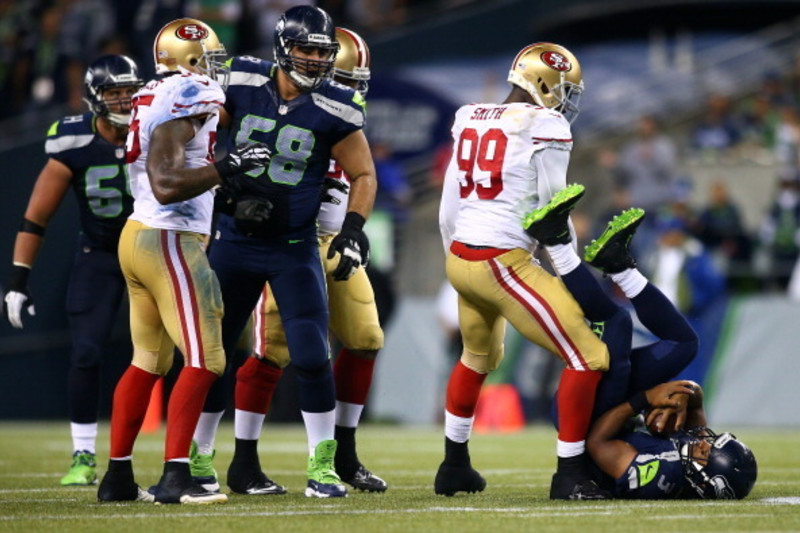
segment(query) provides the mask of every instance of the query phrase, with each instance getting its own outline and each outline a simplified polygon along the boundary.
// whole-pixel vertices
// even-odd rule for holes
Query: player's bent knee
[[[150,351],[134,347],[134,351],[131,364],[149,373],[164,376],[172,368],[172,358],[171,354],[162,356],[158,351]]]
[[[502,360],[504,355],[502,349],[498,353],[482,354],[476,354],[465,349],[462,353],[461,360],[462,364],[468,368],[478,373],[484,374],[489,373],[496,369]]]
[[[359,331],[358,338],[353,344],[353,346],[346,346],[353,351],[367,351],[376,352],[382,348],[384,344],[384,336],[383,331],[379,325],[370,325],[365,327],[364,327]]]
[[[213,353],[206,354],[204,366],[205,366],[205,369],[215,374],[220,377],[224,374],[226,365],[226,361],[225,357],[224,352],[217,353]]]
[[[78,368],[89,368],[99,366],[102,362],[102,351],[96,345],[79,344],[74,347],[71,356],[71,366]]]
[[[278,368],[283,369],[289,364],[290,360],[288,349],[276,349],[271,346],[266,354],[257,354],[256,357],[266,361]]]

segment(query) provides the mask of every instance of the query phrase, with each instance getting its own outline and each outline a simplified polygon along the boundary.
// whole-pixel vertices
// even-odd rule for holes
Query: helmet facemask
[[[203,52],[195,65],[201,73],[218,82],[223,90],[227,88],[230,77],[230,69],[226,63],[228,56],[225,47],[220,43],[218,48],[212,49],[206,49],[206,42],[200,42]]]
[[[312,44],[313,35],[309,35],[309,42],[300,42],[282,39],[276,46],[276,60],[279,65],[296,84],[304,91],[308,91],[318,88],[326,78],[329,78],[332,72],[338,46],[336,43],[322,45]],[[291,54],[296,47],[318,48],[328,53],[328,59],[315,60]],[[279,47],[283,53],[278,53]]]
[[[706,427],[688,431],[694,439],[682,444],[679,450],[686,480],[702,499],[741,499],[748,495],[755,482],[757,474],[757,466],[751,451],[730,433],[723,433],[718,435]]]

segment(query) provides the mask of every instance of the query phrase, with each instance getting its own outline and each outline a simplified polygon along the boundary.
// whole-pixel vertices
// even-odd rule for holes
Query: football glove
[[[27,285],[30,268],[18,265],[14,265],[8,282],[7,289],[3,303],[5,314],[12,326],[19,329],[23,328],[22,317],[22,310],[24,306],[30,316],[35,316],[35,312],[34,303]]]
[[[333,274],[334,281],[343,281],[352,277],[360,266],[366,266],[369,261],[369,241],[363,230],[365,219],[360,214],[351,211],[346,214],[341,230],[332,240],[328,251],[327,258],[332,259],[338,251],[341,257]]]
[[[220,160],[214,164],[223,182],[227,184],[233,176],[253,170],[260,167],[264,167],[268,165],[272,155],[270,149],[264,143],[242,143]]]
[[[325,177],[322,188],[321,197],[321,203],[330,203],[334,205],[338,205],[341,204],[341,199],[333,196],[331,193],[332,188],[333,189],[337,190],[346,195],[349,193],[349,185],[343,180],[327,177]]]

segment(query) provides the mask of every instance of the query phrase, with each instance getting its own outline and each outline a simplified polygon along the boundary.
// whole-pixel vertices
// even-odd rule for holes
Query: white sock
[[[565,275],[577,268],[580,264],[581,260],[571,243],[559,244],[551,246],[547,246],[546,249],[549,255],[554,268],[559,275]]]
[[[647,278],[637,269],[633,268],[634,269],[627,269],[621,272],[609,275],[613,282],[618,285],[628,299],[634,298],[636,296],[644,289],[648,282]]]
[[[459,443],[463,443],[469,440],[473,426],[474,420],[474,416],[468,418],[460,417],[445,410],[445,436],[452,441]]]
[[[96,454],[96,439],[98,431],[98,423],[77,423],[71,422],[70,424],[73,447],[74,451],[87,451],[93,454]]]
[[[336,414],[336,425],[351,428],[355,428],[357,427],[365,405],[337,401],[335,410]]]
[[[301,411],[302,416],[306,427],[310,456],[313,456],[316,447],[321,441],[334,439],[335,409],[327,412],[315,413]]]
[[[258,440],[260,436],[264,420],[267,415],[263,414],[236,409],[234,417],[234,430],[236,439],[253,440]]]
[[[194,434],[193,439],[197,445],[199,454],[206,455],[212,454],[214,450],[215,437],[218,426],[223,415],[224,411],[214,413],[202,412],[199,418]]]
[[[567,442],[559,440],[557,442],[557,456],[565,458],[581,455],[585,450],[585,440],[577,442]]]

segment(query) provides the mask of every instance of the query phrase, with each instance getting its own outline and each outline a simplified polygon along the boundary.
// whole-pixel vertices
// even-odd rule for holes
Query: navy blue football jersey
[[[125,148],[108,142],[96,131],[94,114],[86,113],[82,115],[64,117],[50,127],[44,149],[48,156],[66,165],[72,172],[73,176],[71,184],[77,199],[80,213],[81,231],[93,246],[116,251],[119,236],[127,218],[132,211],[133,199],[130,193],[125,168]]]
[[[643,431],[633,431],[619,437],[636,448],[638,454],[629,466],[625,474],[616,479],[614,490],[616,497],[628,499],[674,499],[683,497],[688,484],[684,476],[679,451],[681,444],[692,438],[681,432],[677,433],[669,438],[657,437]]]
[[[314,231],[320,204],[321,187],[331,159],[331,148],[349,134],[365,126],[365,99],[352,89],[331,81],[325,81],[321,87],[289,101],[284,100],[279,96],[276,82],[277,64],[259,59],[246,56],[232,59],[229,63],[231,70],[230,82],[226,90],[225,110],[232,116],[228,148],[250,141],[265,143],[273,152],[269,167],[252,171],[238,178],[244,193],[267,197],[274,206],[266,228],[267,234],[281,237],[308,236],[309,230]],[[229,222],[221,221],[221,227],[232,227]]]

